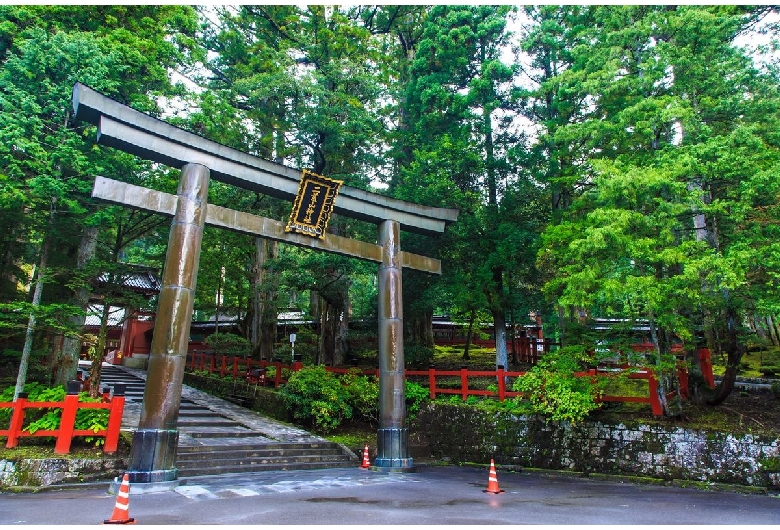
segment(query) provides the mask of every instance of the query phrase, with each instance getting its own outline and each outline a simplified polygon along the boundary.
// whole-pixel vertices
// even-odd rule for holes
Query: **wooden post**
[[[114,394],[111,400],[111,407],[109,410],[109,416],[103,452],[107,453],[113,453],[117,451],[121,427],[121,423],[125,401],[125,384],[117,383],[114,387]]]
[[[78,407],[79,393],[81,384],[76,379],[68,382],[66,395],[64,401],[56,445],[54,450],[55,454],[68,454],[70,449]]]
[[[281,361],[277,361],[274,363],[275,369],[275,388],[279,389],[277,388],[281,385],[282,365]]]
[[[435,365],[431,364],[428,371],[430,400],[435,400],[437,391],[436,390],[436,382]]]
[[[22,391],[17,397],[14,403],[12,418],[9,427],[6,448],[15,448],[18,444],[18,439],[23,427],[25,411],[25,406],[27,402],[28,394]]]
[[[497,369],[498,396],[500,402],[504,401],[506,394],[506,382],[504,372],[504,366],[498,364]]]
[[[461,380],[461,387],[462,399],[465,403],[468,397],[468,367],[464,365],[461,368],[460,374]]]
[[[652,412],[655,416],[663,416],[663,411],[658,393],[658,381],[654,374],[650,372],[647,373],[649,391],[649,395]]]

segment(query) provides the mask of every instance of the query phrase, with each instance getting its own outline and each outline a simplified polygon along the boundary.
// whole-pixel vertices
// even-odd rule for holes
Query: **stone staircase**
[[[340,445],[315,436],[300,429],[266,418],[234,404],[185,386],[183,390],[178,419],[179,439],[176,464],[180,477],[186,477],[277,470],[325,469],[358,466],[360,462],[356,455]],[[145,372],[104,364],[101,371],[101,388],[124,384],[126,399],[123,430],[133,430],[138,425],[145,383]]]

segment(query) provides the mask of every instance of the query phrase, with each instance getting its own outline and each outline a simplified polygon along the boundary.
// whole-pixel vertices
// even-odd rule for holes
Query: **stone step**
[[[215,412],[210,409],[203,407],[187,407],[181,406],[178,414],[180,418],[183,417],[211,417],[218,413]]]
[[[322,458],[334,458],[338,460],[345,458],[349,458],[338,448],[314,450],[306,448],[266,449],[258,446],[258,448],[249,450],[241,449],[234,449],[213,451],[209,450],[202,450],[198,452],[187,452],[177,451],[177,461],[182,462],[215,461],[233,459],[231,460],[253,459],[260,458],[265,459],[299,457],[304,458],[315,456]]]
[[[308,442],[278,441],[244,425],[238,420],[234,420],[229,413],[182,398],[179,409],[177,427],[180,433],[176,465],[180,477],[186,477],[267,471],[322,469],[357,466],[358,462],[338,445],[331,442]],[[124,384],[127,402],[142,403],[146,383],[143,379],[112,366],[104,366],[101,373],[101,387],[112,387],[117,384]]]
[[[207,444],[203,444],[198,446],[184,446],[179,448],[178,453],[197,453],[205,451],[246,451],[257,450],[298,449],[303,448],[311,451],[336,449],[340,451],[342,447],[332,442],[304,442],[296,443],[275,441],[268,438],[258,437],[257,441],[243,439],[238,443],[226,445],[224,440],[221,440],[217,443],[211,445]]]
[[[237,422],[220,416],[204,416],[197,418],[187,417],[183,417],[180,415],[177,422],[177,426],[180,428],[201,427],[242,427]]]
[[[274,463],[264,464],[257,464],[238,466],[212,467],[192,468],[178,468],[178,477],[189,477],[238,473],[260,472],[267,471],[286,471],[316,469],[343,468],[356,466],[354,462],[345,461],[343,462],[328,462],[326,465],[321,462]]]
[[[215,439],[228,438],[236,438],[257,437],[259,433],[241,427],[237,425],[236,427],[223,430],[216,430],[218,427],[196,427],[180,428],[180,432],[185,433],[193,438],[211,438]]]
[[[216,413],[207,407],[190,402],[182,400],[179,407],[180,411],[200,411],[214,414]]]
[[[231,458],[213,458],[205,462],[202,460],[190,460],[177,458],[176,463],[177,468],[207,467],[203,465],[205,464],[209,467],[236,467],[259,464],[285,464],[346,461],[350,460],[346,456],[309,454],[297,455],[266,457],[262,456],[252,457],[244,457],[238,456]]]

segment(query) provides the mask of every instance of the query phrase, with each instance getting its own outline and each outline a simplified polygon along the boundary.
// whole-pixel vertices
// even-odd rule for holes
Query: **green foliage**
[[[410,421],[416,416],[419,411],[422,404],[430,399],[429,389],[417,383],[406,381],[405,384],[405,391],[407,420]]]
[[[419,369],[423,369],[427,368],[434,357],[434,348],[432,348],[418,344],[412,344],[404,347],[404,360],[408,367]]]
[[[574,373],[582,370],[583,364],[590,360],[581,347],[566,347],[542,357],[537,365],[516,380],[513,385],[513,390],[523,393],[530,403],[532,412],[541,415],[550,420],[562,420],[577,422],[583,420],[597,405],[595,400],[600,392],[599,386],[586,377],[575,377]]]
[[[316,333],[313,329],[304,326],[299,328],[296,332],[295,353],[296,357],[300,359],[305,364],[315,364],[319,346],[319,339]],[[281,347],[289,349],[290,345],[289,341]]]
[[[213,350],[215,355],[238,356],[242,357],[248,355],[250,348],[249,342],[245,338],[235,334],[229,333],[215,333],[208,336],[205,341],[206,345]]]
[[[759,460],[761,467],[764,471],[771,472],[780,472],[780,458],[774,457],[776,458],[766,458]]]
[[[337,376],[327,372],[323,366],[305,367],[291,375],[286,385],[279,391],[286,405],[291,411],[294,418],[326,431],[332,430],[344,420],[352,417],[353,409],[349,402],[350,394]]]
[[[358,369],[351,370],[346,374],[339,376],[329,372],[322,365],[304,368],[290,375],[288,383],[280,388],[279,392],[294,418],[316,427],[326,432],[331,431],[340,425],[343,421],[351,419],[372,423],[378,420],[379,388],[377,379],[373,376],[362,375]],[[405,381],[407,416],[410,420],[419,412],[421,404],[429,399],[428,389],[416,383]]]
[[[353,410],[353,415],[354,419],[368,422],[374,422],[378,420],[379,383],[376,377],[362,375],[359,370],[355,369],[340,377],[341,382],[344,386],[349,397],[348,400]]]

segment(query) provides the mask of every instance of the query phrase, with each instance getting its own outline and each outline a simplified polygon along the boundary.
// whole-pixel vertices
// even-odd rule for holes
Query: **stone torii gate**
[[[98,126],[98,143],[182,170],[177,195],[173,195],[97,176],[92,196],[113,203],[173,216],[166,257],[139,426],[133,437],[128,474],[131,482],[163,489],[175,487],[179,476],[175,465],[178,434],[177,424],[204,224],[331,252],[378,263],[379,421],[375,469],[382,471],[414,471],[413,459],[409,456],[405,404],[402,298],[402,267],[440,275],[440,261],[400,250],[400,230],[429,235],[438,234],[457,219],[458,210],[426,207],[342,185],[332,209],[336,213],[378,224],[378,245],[329,234],[321,238],[286,231],[282,222],[206,203],[210,178],[293,202],[302,179],[299,171],[240,152],[181,129],[133,109],[99,93],[78,82],[73,87],[73,106],[76,118]]]

